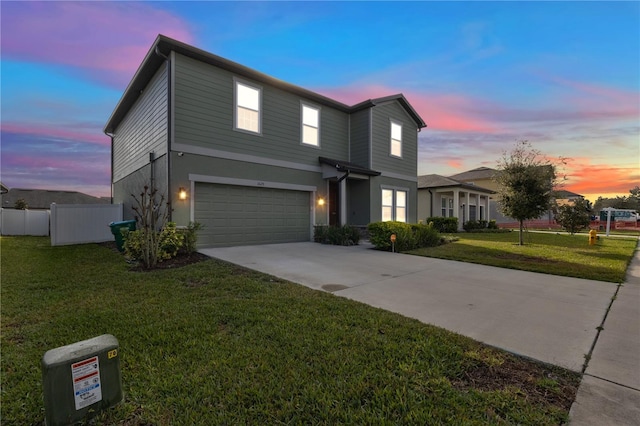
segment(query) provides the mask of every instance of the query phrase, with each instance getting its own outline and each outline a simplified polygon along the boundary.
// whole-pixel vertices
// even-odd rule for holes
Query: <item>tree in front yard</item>
[[[557,207],[557,211],[555,217],[556,222],[562,226],[565,230],[573,235],[573,234],[589,227],[590,223],[590,211],[588,207],[588,201],[581,199],[576,199],[569,203]]]
[[[141,262],[145,268],[153,268],[161,261],[175,256],[183,241],[183,236],[177,232],[176,225],[168,220],[171,209],[170,203],[166,201],[164,195],[158,195],[158,190],[149,186],[144,186],[143,190],[138,196],[131,194],[134,200],[133,209],[137,224],[137,230],[125,233],[125,253],[132,258]]]
[[[551,207],[553,190],[556,185],[556,166],[538,151],[532,148],[528,141],[519,141],[510,153],[503,153],[503,157],[498,163],[497,172],[493,179],[499,184],[498,195],[498,205],[500,212],[506,216],[516,219],[519,223],[519,244],[523,246],[523,235],[524,221],[538,218]]]

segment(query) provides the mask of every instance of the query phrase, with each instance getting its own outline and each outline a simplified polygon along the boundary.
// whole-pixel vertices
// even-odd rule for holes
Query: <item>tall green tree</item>
[[[588,201],[581,199],[575,199],[568,203],[557,207],[555,217],[556,222],[562,226],[566,231],[571,233],[572,235],[581,230],[589,227],[590,223],[590,211]]]
[[[537,218],[550,209],[553,199],[553,191],[556,184],[556,166],[538,151],[534,149],[528,141],[518,141],[510,153],[503,153],[502,159],[498,161],[497,173],[494,178],[498,185],[498,208],[503,215],[516,219],[519,223],[519,244],[523,245],[523,239],[524,221]]]
[[[636,186],[629,190],[629,196],[618,196],[614,198],[608,198],[598,197],[593,207],[593,209],[596,213],[608,207],[619,209],[630,209],[640,211],[640,186]]]

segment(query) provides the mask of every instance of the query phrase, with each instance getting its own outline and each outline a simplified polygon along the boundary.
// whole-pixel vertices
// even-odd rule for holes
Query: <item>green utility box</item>
[[[136,229],[136,220],[126,220],[128,221],[111,222],[109,225],[111,232],[114,236],[117,247],[120,252],[124,252],[124,239],[122,234],[122,230],[135,231]]]
[[[97,337],[47,351],[42,358],[42,366],[45,414],[45,422],[46,426],[70,425],[87,418],[92,417],[100,411],[115,405],[123,400],[120,366],[120,359],[117,339],[108,333]]]

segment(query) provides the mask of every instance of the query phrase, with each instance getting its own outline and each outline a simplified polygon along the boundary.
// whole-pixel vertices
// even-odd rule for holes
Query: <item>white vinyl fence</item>
[[[51,246],[101,242],[115,240],[109,225],[112,222],[122,221],[123,213],[123,208],[122,204],[85,204],[81,205],[61,204],[51,204]]]
[[[1,235],[24,235],[45,236],[49,235],[49,210],[27,210],[5,209],[0,209],[0,231]]]

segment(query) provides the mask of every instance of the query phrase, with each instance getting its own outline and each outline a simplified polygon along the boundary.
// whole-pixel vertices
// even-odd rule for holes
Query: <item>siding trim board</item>
[[[259,181],[248,179],[232,178],[219,176],[215,176],[195,174],[189,174],[189,179],[191,182],[220,184],[242,186],[265,188],[291,190],[307,192],[317,192],[317,187],[315,186],[294,184],[289,183],[265,181]]]
[[[320,166],[315,166],[282,160],[278,160],[264,157],[225,151],[185,144],[178,144],[176,143],[173,150],[186,153],[231,160],[241,161],[250,163],[273,166],[287,168],[304,171],[316,172],[320,173],[322,171]]]

